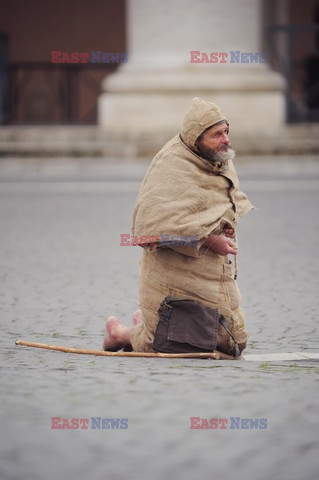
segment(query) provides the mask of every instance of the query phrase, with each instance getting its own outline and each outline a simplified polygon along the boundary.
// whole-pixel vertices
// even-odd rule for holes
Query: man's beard
[[[216,170],[220,171],[221,173],[228,170],[228,161],[235,159],[235,151],[229,146],[225,151],[219,151],[208,148],[205,149],[201,148],[200,155],[207,160],[212,163]]]

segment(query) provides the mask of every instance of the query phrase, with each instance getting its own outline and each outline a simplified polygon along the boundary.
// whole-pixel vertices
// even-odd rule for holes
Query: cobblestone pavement
[[[99,160],[2,160],[0,164],[0,211],[1,233],[0,307],[2,328],[1,343],[1,434],[0,477],[4,479],[63,480],[73,476],[79,479],[194,479],[195,475],[204,480],[213,478],[304,479],[316,479],[318,470],[318,413],[317,404],[319,364],[311,361],[273,363],[218,362],[201,360],[156,360],[88,357],[15,347],[15,338],[85,348],[99,348],[102,340],[105,316],[116,313],[128,325],[132,311],[137,308],[139,247],[120,247],[120,233],[130,233],[131,213],[139,183],[147,167],[145,163],[106,163]],[[308,351],[318,352],[319,273],[318,256],[316,251],[319,229],[319,164],[311,158],[244,159],[237,165],[242,187],[257,208],[243,219],[239,227],[239,280],[250,337],[247,353]],[[128,418],[128,429],[51,430],[51,417],[74,418]],[[267,419],[267,429],[190,429],[190,417],[227,418],[229,428],[232,416],[244,419]]]

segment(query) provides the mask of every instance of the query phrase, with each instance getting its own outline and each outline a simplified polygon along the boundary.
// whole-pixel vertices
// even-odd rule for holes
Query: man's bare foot
[[[130,344],[130,328],[126,327],[120,323],[119,319],[115,316],[111,316],[106,320],[105,331],[105,335],[103,343],[102,348],[107,351],[117,351],[121,349],[126,345]]]
[[[134,326],[142,322],[142,313],[140,309],[138,309],[133,313],[132,320],[132,325]]]

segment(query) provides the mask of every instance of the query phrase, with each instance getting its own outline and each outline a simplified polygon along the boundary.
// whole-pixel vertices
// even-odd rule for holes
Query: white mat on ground
[[[294,352],[292,353],[282,353],[260,354],[251,354],[243,355],[245,361],[260,361],[264,362],[279,361],[312,360],[319,360],[319,353],[308,352]]]

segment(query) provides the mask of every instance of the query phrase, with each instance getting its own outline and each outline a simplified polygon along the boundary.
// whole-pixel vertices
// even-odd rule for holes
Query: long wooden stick
[[[178,354],[158,353],[130,352],[120,351],[114,352],[98,350],[83,349],[60,346],[46,344],[17,339],[15,343],[17,345],[21,345],[29,347],[58,351],[66,353],[70,353],[79,354],[100,356],[117,357],[135,357],[158,358],[173,358],[196,359],[211,359],[220,360],[218,359],[234,360],[234,358],[221,352],[215,351],[208,353],[182,353]]]

